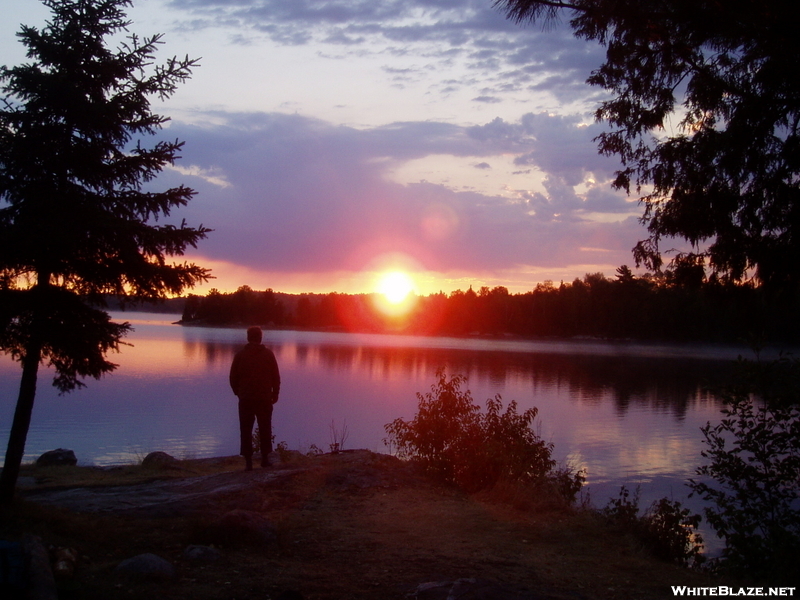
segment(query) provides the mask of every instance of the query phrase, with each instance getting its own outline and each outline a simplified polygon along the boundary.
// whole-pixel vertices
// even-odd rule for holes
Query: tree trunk
[[[33,408],[36,389],[38,369],[41,355],[41,342],[37,339],[30,342],[22,362],[22,375],[19,394],[9,438],[4,466],[0,475],[0,504],[8,504],[12,502],[23,456]]]

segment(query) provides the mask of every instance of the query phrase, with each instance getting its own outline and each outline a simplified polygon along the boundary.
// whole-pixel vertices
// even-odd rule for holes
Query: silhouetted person
[[[262,334],[260,327],[250,327],[247,331],[248,344],[235,355],[230,372],[230,384],[234,394],[240,399],[238,404],[240,428],[240,454],[244,456],[246,461],[246,470],[252,470],[252,430],[257,418],[260,437],[261,459],[262,468],[268,466],[267,457],[272,450],[271,418],[274,404],[278,401],[280,386],[280,376],[277,361],[272,351],[261,344]]]

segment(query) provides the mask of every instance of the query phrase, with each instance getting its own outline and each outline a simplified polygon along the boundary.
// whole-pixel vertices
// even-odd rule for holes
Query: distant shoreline
[[[443,339],[508,342],[566,344],[585,347],[594,344],[639,347],[643,350],[676,348],[693,349],[721,349],[729,352],[730,356],[724,360],[736,361],[739,356],[749,359],[756,359],[755,351],[744,343],[695,340],[679,341],[681,340],[636,338],[610,338],[586,336],[561,337],[557,336],[524,336],[512,333],[492,334],[475,333],[457,334],[429,334],[400,331],[365,331],[349,330],[343,326],[312,327],[238,322],[212,323],[201,321],[184,321],[179,318],[169,324],[184,327],[211,328],[243,330],[252,325],[256,325],[267,331],[293,331],[305,333],[358,334],[385,336],[399,336],[423,339]],[[800,356],[800,346],[790,346],[772,343],[759,350],[758,357],[769,361],[785,356]],[[118,313],[134,312],[158,315],[174,315],[180,317],[178,313],[169,313],[144,310],[138,306],[136,311],[124,310],[113,311]]]

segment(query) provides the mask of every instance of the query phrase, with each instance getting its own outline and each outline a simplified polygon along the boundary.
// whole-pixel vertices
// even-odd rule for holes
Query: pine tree
[[[113,322],[103,308],[108,293],[149,301],[174,295],[209,277],[208,270],[191,263],[170,261],[206,236],[208,229],[164,222],[174,209],[186,205],[195,192],[184,186],[153,192],[150,183],[163,168],[177,160],[181,141],[158,141],[146,148],[141,138],[156,134],[168,119],[151,111],[150,98],[167,99],[190,74],[196,60],[172,58],[159,65],[153,60],[162,36],[141,38],[131,33],[114,49],[107,47],[108,38],[129,31],[125,11],[131,0],[43,0],[53,15],[42,30],[23,25],[19,35],[30,62],[11,68],[0,67],[0,263],[0,348],[22,364],[20,390],[0,484],[0,503],[12,500],[32,413],[39,364],[50,364],[56,373],[53,383],[63,394],[83,385],[82,377],[98,378],[117,367],[105,355],[118,349],[131,325]]]

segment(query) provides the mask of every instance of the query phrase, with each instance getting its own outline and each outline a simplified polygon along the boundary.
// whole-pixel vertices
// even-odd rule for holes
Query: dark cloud
[[[484,96],[479,96],[472,99],[472,101],[477,102],[490,104],[503,102],[502,99],[495,96],[483,95]]]
[[[577,194],[575,179],[588,170],[570,157],[582,139],[587,148],[581,153],[592,154],[591,132],[574,120],[529,114],[515,124],[496,120],[474,129],[433,122],[396,123],[361,131],[296,115],[276,114],[217,114],[215,120],[226,124],[202,126],[173,123],[168,133],[187,142],[178,169],[165,174],[167,182],[184,182],[200,192],[182,216],[215,229],[201,249],[207,256],[267,271],[302,272],[361,269],[380,252],[404,252],[431,270],[498,271],[520,265],[554,266],[587,262],[580,248],[588,246],[606,247],[619,265],[629,260],[629,250],[635,241],[636,222],[597,224],[582,218],[587,211],[618,212],[625,201],[610,191]],[[545,172],[544,192],[520,192],[513,198],[455,191],[445,186],[425,182],[403,185],[388,180],[387,172],[406,161],[434,155],[489,157],[516,153],[521,161]],[[488,161],[473,164],[477,169],[490,169]]]
[[[406,13],[403,1],[395,0],[387,0],[376,2],[368,0],[171,0],[170,5],[176,8],[187,10],[198,15],[205,15],[209,17],[222,15],[228,18],[238,18],[245,22],[276,20],[280,22],[319,23],[344,23],[356,21],[375,21],[396,19]]]
[[[227,28],[235,31],[236,44],[246,40],[247,34],[267,36],[275,43],[285,45],[325,44],[396,56],[419,56],[431,61],[439,61],[439,70],[455,59],[475,74],[477,84],[489,90],[474,99],[479,102],[498,102],[500,92],[532,90],[545,90],[552,93],[561,101],[582,98],[593,93],[585,84],[586,77],[601,61],[599,46],[575,39],[569,26],[561,25],[544,32],[534,27],[523,27],[510,21],[487,0],[451,0],[438,2],[431,0],[170,0],[170,5],[186,14],[183,28]]]

